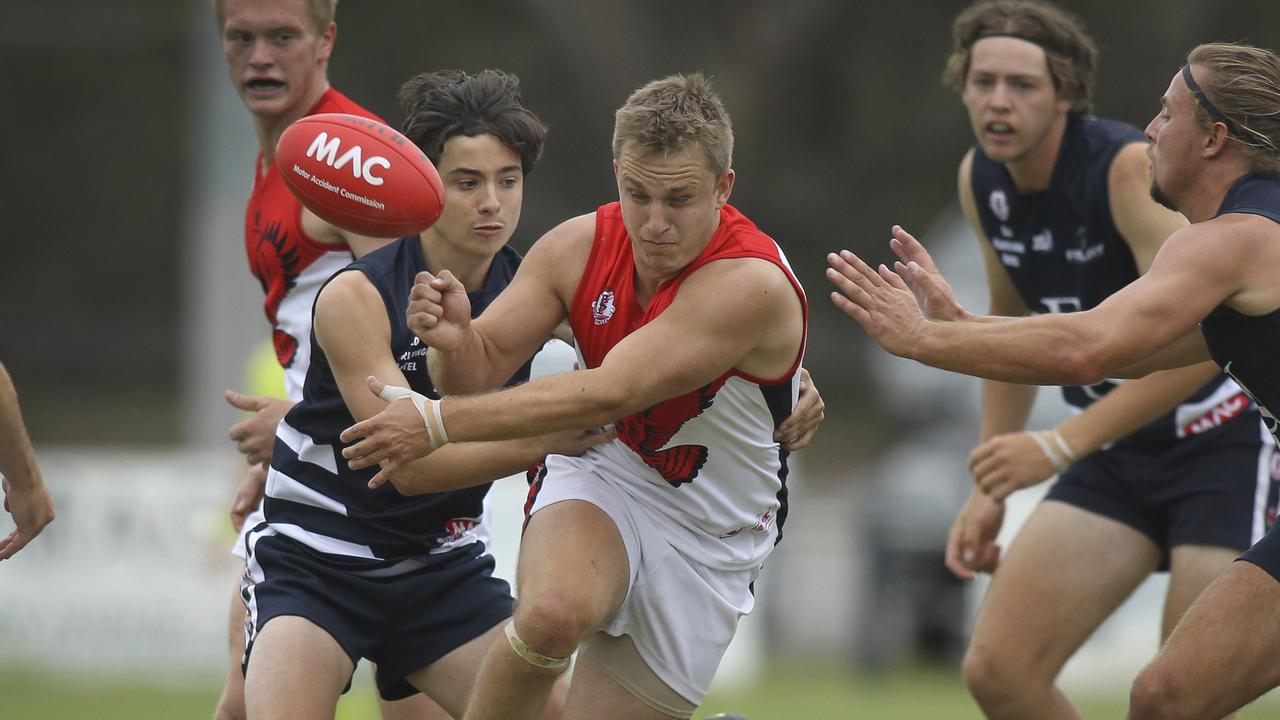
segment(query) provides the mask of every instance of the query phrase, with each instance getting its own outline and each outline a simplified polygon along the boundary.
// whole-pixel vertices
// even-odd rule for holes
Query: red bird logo
[[[716,395],[727,379],[723,377],[696,391],[665,401],[643,411],[623,418],[615,423],[619,438],[674,487],[693,481],[708,459],[708,447],[701,445],[680,445],[663,449],[684,424],[712,406]]]

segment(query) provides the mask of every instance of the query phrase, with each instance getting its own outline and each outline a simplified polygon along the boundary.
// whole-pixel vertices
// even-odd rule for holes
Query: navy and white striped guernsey
[[[1005,166],[990,159],[979,146],[974,149],[971,182],[978,215],[983,231],[1028,309],[1033,313],[1073,312],[1091,309],[1139,276],[1134,255],[1112,220],[1107,176],[1115,156],[1127,144],[1146,141],[1139,129],[1118,121],[1089,117],[1069,119],[1047,191],[1019,192]],[[1145,445],[1165,445],[1183,436],[1211,429],[1232,417],[1243,415],[1239,404],[1248,404],[1225,376],[1217,376],[1188,397],[1181,406],[1120,441]],[[1117,387],[1119,382],[1107,380],[1092,386],[1063,386],[1064,401],[1081,410]]]
[[[1275,413],[1280,412],[1280,309],[1260,316],[1247,316],[1225,306],[1218,306],[1202,321],[1201,328],[1211,355],[1259,405],[1267,428],[1279,440]],[[1238,213],[1260,215],[1280,224],[1280,174],[1252,174],[1237,180],[1228,191],[1215,217],[1230,213]]]
[[[440,493],[405,497],[390,482],[372,491],[366,485],[376,470],[350,471],[341,455],[340,432],[355,422],[341,397],[324,351],[317,345],[313,330],[311,363],[305,381],[302,400],[290,411],[279,426],[268,478],[265,506],[266,523],[273,531],[291,538],[351,570],[376,572],[404,566],[404,560],[437,554],[477,541],[472,531],[482,516],[482,503],[490,484]],[[414,390],[427,396],[439,397],[425,371],[426,347],[406,326],[405,314],[415,274],[428,268],[417,236],[396,241],[348,265],[343,271],[361,271],[380,292],[390,321],[392,354]],[[494,257],[482,291],[469,294],[473,316],[480,314],[510,282],[522,258],[513,248],[505,247]],[[526,364],[507,384],[528,380],[530,365]]]

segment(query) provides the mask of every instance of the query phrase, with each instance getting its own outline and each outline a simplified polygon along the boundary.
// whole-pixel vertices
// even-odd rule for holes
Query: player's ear
[[[717,208],[723,207],[728,201],[732,191],[736,177],[733,168],[728,168],[717,182],[716,189],[716,204]]]
[[[321,34],[320,59],[326,61],[330,58],[336,39],[337,28],[336,23],[331,21]]]
[[[1227,145],[1229,138],[1229,132],[1225,124],[1221,122],[1213,122],[1205,134],[1203,141],[1203,150],[1202,155],[1206,158],[1210,158],[1219,154]]]

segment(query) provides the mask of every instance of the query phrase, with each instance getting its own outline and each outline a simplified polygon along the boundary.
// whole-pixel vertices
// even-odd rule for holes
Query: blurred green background
[[[702,712],[744,712],[753,720],[820,718],[977,718],[958,675],[958,653],[981,588],[963,589],[940,570],[940,537],[966,488],[963,459],[975,436],[975,383],[888,359],[827,302],[823,254],[841,246],[882,258],[889,225],[902,222],[932,241],[965,301],[982,306],[977,254],[955,221],[955,166],[973,139],[959,100],[939,84],[953,15],[969,3],[952,0],[857,3],[840,0],[478,0],[461,4],[408,0],[341,0],[332,84],[395,124],[401,118],[394,98],[401,81],[427,69],[500,67],[521,76],[526,102],[552,127],[546,154],[529,181],[517,246],[523,249],[555,223],[614,199],[608,147],[613,111],[638,84],[671,72],[700,70],[712,75],[735,121],[737,183],[732,201],[781,242],[811,298],[812,326],[807,361],[827,401],[827,424],[796,463],[789,534],[764,574],[753,666],[713,692]],[[0,357],[12,373],[60,515],[40,541],[0,569],[0,718],[197,718],[210,716],[221,683],[226,599],[237,568],[224,554],[231,537],[224,514],[237,468],[224,434],[238,416],[222,401],[221,389],[244,385],[249,350],[268,334],[259,289],[246,270],[241,226],[256,144],[249,118],[228,84],[208,0],[4,0],[0,32],[3,199],[11,225],[0,269]],[[1272,0],[1073,0],[1062,4],[1080,17],[1102,50],[1095,104],[1099,113],[1144,126],[1188,48],[1208,40],[1240,40],[1280,48],[1280,4]],[[1157,582],[1067,672],[1085,717],[1122,717],[1131,673],[1153,650],[1160,589]],[[374,717],[366,683],[342,703],[340,719]],[[1241,714],[1252,719],[1280,715],[1274,701]]]

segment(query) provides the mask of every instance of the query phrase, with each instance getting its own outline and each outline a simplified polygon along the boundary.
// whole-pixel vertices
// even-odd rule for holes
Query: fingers
[[[424,271],[417,274],[409,298],[409,303],[406,309],[406,321],[410,329],[416,332],[425,331],[435,326],[443,315],[443,289],[448,287],[448,280],[444,277],[453,278],[447,271],[443,271],[441,277],[437,277],[428,272]],[[444,284],[444,288],[437,287]]]
[[[898,273],[881,264],[877,269],[877,274],[889,285],[895,288],[906,291],[910,291],[908,285]]]
[[[6,560],[12,557],[25,546],[31,540],[21,530],[13,530],[7,537],[0,541],[0,561]]]
[[[998,567],[1001,549],[999,545],[992,543],[983,543],[975,554],[975,558],[971,565],[976,572],[994,573]]]
[[[252,396],[237,392],[233,390],[228,389],[224,391],[224,396],[228,403],[237,408],[244,411],[255,412],[264,408],[267,404],[269,399],[261,396]]]
[[[891,229],[890,249],[905,263],[913,261],[932,267],[931,258],[923,245],[914,236],[899,225],[894,225]]]
[[[881,280],[877,272],[855,254],[848,250],[841,250],[838,254],[834,253],[828,255],[829,265],[845,276],[852,280],[857,280],[859,276],[868,281],[871,287],[875,287],[881,285]]]
[[[381,398],[386,385],[373,375],[367,377],[367,386],[374,395]],[[343,435],[344,443],[345,441],[345,431]]]
[[[446,269],[441,271],[436,281],[432,283],[433,287],[442,292],[465,292],[465,288],[461,281],[455,277],[453,273]]]
[[[342,450],[342,456],[348,461],[349,469],[358,470],[367,468],[378,464],[387,457],[387,452],[372,438],[365,438],[354,444]],[[348,429],[359,431],[358,425]]]
[[[948,570],[958,578],[964,581],[972,581],[976,576],[973,570],[964,562],[964,556],[972,556],[972,548],[964,546],[961,540],[958,523],[950,532],[946,549],[944,563]],[[958,518],[957,523],[962,522]]]
[[[386,483],[390,478],[386,470],[381,469],[369,480],[368,485],[369,489],[375,489]]]

